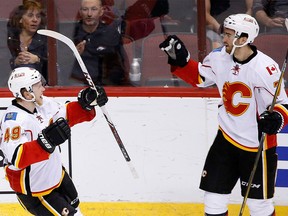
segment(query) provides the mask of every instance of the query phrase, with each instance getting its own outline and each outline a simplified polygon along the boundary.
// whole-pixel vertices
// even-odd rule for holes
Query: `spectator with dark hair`
[[[38,34],[37,31],[39,29],[45,28],[46,20],[46,16],[44,12],[43,8],[40,2],[33,0],[25,0],[22,5],[20,5],[13,10],[10,16],[9,20],[7,24],[7,33],[8,31],[7,44],[9,49],[12,56],[10,60],[10,65],[12,69],[23,66],[30,67],[37,69],[43,76],[48,81],[47,64],[47,41],[46,37]]]
[[[285,19],[287,23],[288,21],[288,0],[273,0],[275,1],[267,0],[256,0],[254,1],[253,10],[255,14],[256,15],[254,15],[258,22],[264,27],[262,32],[286,33],[287,33],[288,28],[285,24]]]
[[[125,67],[126,55],[122,43],[121,35],[117,24],[113,22],[109,25],[101,21],[101,18],[104,12],[103,5],[101,0],[82,0],[79,14],[81,18],[80,21],[76,24],[74,32],[73,39],[77,49],[83,60],[95,84],[100,85],[129,85],[127,67]],[[75,61],[71,76],[71,77],[85,83],[87,82],[77,61]]]

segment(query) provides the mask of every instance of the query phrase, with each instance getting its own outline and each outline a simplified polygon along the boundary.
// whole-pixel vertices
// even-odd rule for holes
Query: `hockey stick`
[[[247,190],[240,209],[239,216],[242,216],[244,212],[245,207],[247,200],[251,187],[258,164],[259,160],[263,150],[263,145],[266,135],[266,134],[262,132],[261,138],[260,140],[258,149],[254,164],[248,182]],[[276,103],[276,100],[280,90],[282,81],[284,76],[285,69],[286,69],[288,54],[288,49],[286,52],[286,56],[282,67],[280,76],[273,98],[271,105],[269,109],[269,112],[272,112]]]
[[[98,96],[98,93],[95,85],[77,49],[72,40],[64,35],[54,31],[50,30],[43,29],[36,32],[40,34],[41,35],[43,35],[51,37],[63,42],[64,43],[71,49],[81,68],[84,76],[87,81],[89,86],[96,91],[96,92]],[[105,107],[106,106],[102,106],[100,107],[105,118],[116,140],[125,159],[126,160],[129,167],[134,178],[138,178],[138,175],[135,168],[132,164],[131,160],[117,131]]]
[[[164,16],[160,16],[162,17],[159,17],[162,31],[164,36],[164,40],[166,40],[169,35],[166,27],[164,23]],[[173,84],[175,87],[179,87],[180,86],[178,78],[175,74],[172,74],[172,78]]]
[[[72,175],[72,149],[71,140],[71,136],[69,136],[68,141],[68,156],[69,170],[69,174],[71,178],[73,178]]]

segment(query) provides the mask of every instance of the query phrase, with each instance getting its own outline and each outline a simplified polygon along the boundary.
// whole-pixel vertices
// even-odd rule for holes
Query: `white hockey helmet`
[[[33,68],[27,67],[18,67],[12,71],[8,80],[8,85],[9,89],[13,94],[16,98],[20,98],[26,101],[33,101],[34,103],[35,98],[32,86],[40,81],[43,82],[44,78],[42,78],[42,76],[39,72],[39,71]],[[24,98],[21,92],[21,91],[24,87],[28,92],[32,93],[34,97],[32,100],[28,100]]]
[[[259,26],[255,18],[247,14],[235,14],[227,17],[224,21],[224,28],[228,28],[234,30],[235,32],[235,37],[238,38],[240,37],[242,33],[246,33],[248,36],[247,43],[252,43],[257,36],[258,36],[259,30]]]

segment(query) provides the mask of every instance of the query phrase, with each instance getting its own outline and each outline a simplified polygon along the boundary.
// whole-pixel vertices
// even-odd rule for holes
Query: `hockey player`
[[[228,216],[228,207],[229,197],[236,183],[240,179],[242,197],[245,196],[249,178],[256,156],[262,132],[266,133],[263,150],[255,174],[247,201],[251,216],[271,216],[275,214],[272,198],[274,194],[275,179],[277,164],[276,144],[277,145],[276,135],[287,122],[288,118],[288,102],[283,83],[281,83],[281,87],[274,110],[270,113],[268,110],[272,102],[279,79],[281,73],[277,64],[273,59],[264,54],[251,44],[258,35],[259,29],[257,22],[253,17],[245,14],[235,14],[226,18],[223,25],[223,47],[214,50],[206,56],[202,63],[192,60],[182,41],[175,35],[170,36],[158,46],[168,54],[168,62],[171,66],[171,72],[193,86],[204,87],[216,85],[222,100],[220,101],[218,113],[219,129],[216,137],[208,153],[201,178],[200,189],[204,190],[205,216]]]
[[[1,123],[2,139],[0,147],[4,154],[5,158],[5,168],[6,176],[12,189],[16,192],[17,198],[22,206],[33,215],[43,215],[47,216],[51,215],[82,215],[78,207],[79,203],[78,193],[71,179],[65,169],[62,165],[59,145],[65,142],[70,136],[70,127],[82,122],[91,120],[96,116],[96,112],[94,108],[95,105],[103,106],[108,100],[105,92],[103,88],[97,86],[98,94],[98,98],[95,90],[88,88],[81,90],[78,95],[78,101],[71,102],[62,105],[55,101],[47,97],[43,96],[45,82],[40,74],[37,70],[27,67],[19,67],[12,71],[8,81],[8,86],[15,98],[4,114]]]

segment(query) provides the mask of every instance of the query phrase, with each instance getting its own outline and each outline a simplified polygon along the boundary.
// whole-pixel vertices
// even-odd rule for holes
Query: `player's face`
[[[232,50],[233,46],[233,42],[235,37],[235,31],[230,29],[224,28],[223,34],[222,35],[222,39],[223,43],[226,48],[226,52],[230,54]]]
[[[38,105],[42,105],[43,103],[43,93],[45,90],[45,88],[42,82],[42,81],[39,82],[33,85],[33,90],[35,97],[35,101]]]
[[[101,1],[99,0],[84,0],[83,2],[82,0],[82,5],[80,10],[80,14],[82,18],[83,22],[84,25],[91,26],[97,25],[99,22],[100,18],[103,14],[103,9],[101,5]]]
[[[40,10],[31,8],[32,9],[27,10],[25,14],[22,17],[20,21],[22,25],[22,29],[30,33],[35,33],[38,29],[41,21],[41,17]]]

